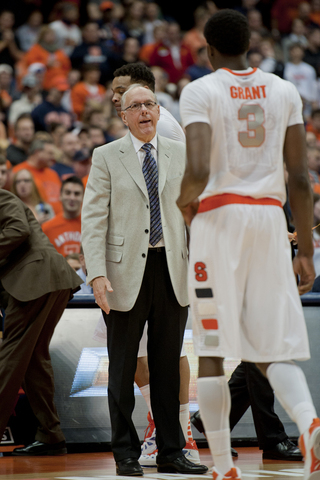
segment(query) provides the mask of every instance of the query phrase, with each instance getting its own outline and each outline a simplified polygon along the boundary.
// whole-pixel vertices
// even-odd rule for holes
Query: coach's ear
[[[121,111],[121,117],[123,122],[127,127],[128,125],[127,119],[126,117],[126,113],[125,111]]]

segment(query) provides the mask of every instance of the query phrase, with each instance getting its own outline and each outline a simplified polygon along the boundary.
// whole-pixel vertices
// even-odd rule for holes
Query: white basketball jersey
[[[287,127],[297,124],[303,124],[301,99],[294,85],[272,74],[263,72],[258,69],[250,69],[242,71],[233,71],[223,68],[190,83],[183,89],[180,100],[181,119],[184,127],[191,123],[200,122],[208,123],[212,129],[210,172],[209,181],[201,198],[224,193],[230,193],[257,198],[266,197],[276,198],[284,203],[286,199],[283,164],[283,147]]]

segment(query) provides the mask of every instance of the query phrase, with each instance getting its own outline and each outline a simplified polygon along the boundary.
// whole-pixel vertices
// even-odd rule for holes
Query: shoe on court
[[[148,426],[145,431],[144,441],[141,447],[141,455],[139,459],[139,462],[141,466],[156,467],[157,466],[156,459],[158,452],[156,442],[156,430],[154,421],[151,416],[149,411],[147,417],[148,422]]]
[[[190,461],[195,464],[201,465],[200,458],[198,448],[196,443],[195,440],[192,440],[187,442],[185,447],[182,451],[185,457]]]
[[[213,471],[212,476],[213,474],[213,480],[240,480],[241,478],[241,472],[239,468],[238,467],[234,467],[229,470],[225,475],[223,475],[220,473],[218,471],[215,467],[213,467]]]
[[[320,418],[315,418],[312,423],[309,429],[305,433],[300,436],[299,441],[299,446],[302,453],[304,457],[305,464],[304,469],[304,480],[320,480]]]

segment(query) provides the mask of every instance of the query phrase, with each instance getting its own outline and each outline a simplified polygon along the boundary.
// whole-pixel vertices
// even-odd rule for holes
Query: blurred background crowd
[[[156,79],[156,94],[159,102],[180,122],[179,99],[182,90],[186,84],[212,71],[208,61],[203,30],[207,19],[221,8],[233,8],[247,16],[251,30],[251,42],[248,54],[248,66],[273,73],[295,84],[302,98],[307,142],[307,156],[311,182],[314,193],[314,238],[316,274],[320,274],[320,136],[320,0],[239,0],[175,2],[164,0],[71,0],[2,0],[0,8],[0,188],[10,189],[31,208],[55,247],[78,269],[81,265],[79,258],[81,238],[80,216],[83,193],[90,169],[93,148],[124,136],[127,132],[113,105],[111,85],[114,71],[123,65],[139,61],[150,67]]]

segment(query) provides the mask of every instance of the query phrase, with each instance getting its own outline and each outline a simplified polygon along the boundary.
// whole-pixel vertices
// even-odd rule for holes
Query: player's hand
[[[315,271],[313,263],[313,259],[312,256],[305,256],[299,253],[294,257],[293,261],[293,265],[294,273],[299,276],[299,280],[298,289],[300,295],[304,294],[311,290],[314,282],[315,276]]]
[[[106,291],[111,292],[113,292],[113,290],[110,282],[106,277],[102,276],[100,277],[96,277],[92,282],[93,293],[95,298],[96,303],[97,303],[102,310],[107,314],[109,314],[110,310],[110,308],[108,302],[106,298]]]
[[[295,246],[297,243],[297,234],[296,232],[290,233],[292,232],[287,232],[288,236],[289,242],[294,244]]]
[[[180,206],[179,204],[179,200],[178,198],[177,204],[183,215],[185,222],[188,226],[190,226],[193,219],[196,215],[198,211],[199,205],[199,199],[197,199],[189,203],[188,205],[184,206]]]

